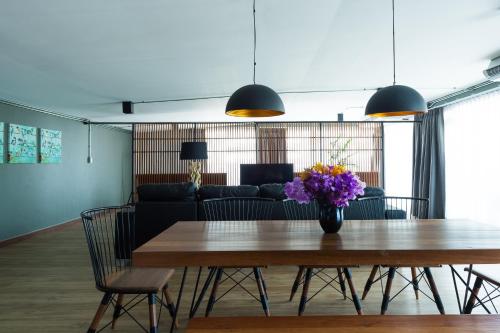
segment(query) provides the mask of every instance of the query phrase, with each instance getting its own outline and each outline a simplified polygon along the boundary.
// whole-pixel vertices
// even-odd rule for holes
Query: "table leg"
[[[177,316],[179,312],[180,308],[181,300],[185,282],[187,273],[188,272],[188,268],[187,265],[184,269],[180,287],[177,299],[176,307],[174,315],[174,318],[172,318],[172,322],[170,332],[171,333],[174,331],[176,320],[177,322]]]

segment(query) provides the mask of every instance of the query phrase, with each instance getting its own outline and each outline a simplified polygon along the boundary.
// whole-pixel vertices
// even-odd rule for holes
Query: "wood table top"
[[[134,265],[146,267],[213,266],[248,265],[252,266],[267,265],[356,265],[383,264],[396,266],[403,265],[474,264],[500,263],[500,227],[467,220],[346,220],[338,234],[324,234],[316,220],[303,221],[207,221],[179,222],[134,251],[133,258]]]
[[[489,333],[498,332],[500,323],[500,315],[425,315],[413,316],[409,315],[397,316],[363,315],[365,316],[316,316],[294,317],[221,317],[195,318],[190,321],[186,333],[264,333],[268,332],[277,333],[281,332],[285,333],[357,333],[361,332],[368,333],[385,333],[389,332],[408,333],[432,333],[436,332],[445,333]]]

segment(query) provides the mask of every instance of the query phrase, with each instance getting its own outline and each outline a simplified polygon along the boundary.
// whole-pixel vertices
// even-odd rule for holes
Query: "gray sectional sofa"
[[[242,185],[237,186],[207,185],[200,187],[197,191],[193,183],[177,183],[173,184],[147,184],[137,187],[139,201],[135,205],[136,227],[135,234],[137,246],[142,244],[179,221],[202,221],[206,219],[203,208],[203,200],[230,197],[257,197],[270,198],[275,200],[273,211],[273,219],[283,221],[286,217],[282,202],[287,197],[284,193],[284,184],[265,184],[260,186]],[[350,206],[344,210],[345,219],[361,219],[361,214],[356,202],[352,202]],[[383,189],[374,187],[366,187],[364,196],[371,197],[377,197],[385,195]]]

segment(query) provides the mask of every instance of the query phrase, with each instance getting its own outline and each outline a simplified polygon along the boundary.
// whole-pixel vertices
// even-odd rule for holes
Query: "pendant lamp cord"
[[[255,5],[256,1],[254,0],[253,1],[253,47],[253,84],[256,84],[256,48],[257,44],[256,39],[257,39],[256,26],[256,14]]]
[[[393,62],[393,85],[397,84],[396,83],[396,54],[395,47],[396,49],[395,34],[395,0],[392,0],[392,42]]]

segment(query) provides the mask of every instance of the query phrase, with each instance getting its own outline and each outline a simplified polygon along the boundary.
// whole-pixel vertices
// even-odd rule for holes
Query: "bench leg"
[[[373,266],[370,274],[366,282],[362,296],[362,300],[364,300],[366,297],[372,285],[379,266],[378,265],[374,265],[376,266]]]
[[[390,299],[390,293],[392,285],[393,280],[395,275],[396,268],[394,267],[390,267],[388,273],[387,277],[386,286],[384,293],[383,298],[381,309],[381,314],[383,315],[386,313]]]
[[[156,312],[156,301],[155,294],[151,293],[148,294],[149,315],[149,328],[150,328],[149,332],[152,333],[157,333]]]
[[[361,303],[357,294],[354,284],[352,280],[352,276],[351,272],[349,268],[344,268],[344,274],[348,283],[351,293],[352,298],[358,315],[363,315]]]
[[[254,275],[258,288],[259,291],[261,304],[266,316],[269,317],[270,315],[267,298],[266,295],[261,277],[259,271],[260,270],[256,267],[253,268]]]
[[[347,299],[346,294],[346,288],[343,276],[342,270],[341,268],[337,268],[338,280],[339,278],[339,283],[343,296],[344,300],[346,300]]]
[[[90,326],[87,332],[92,333],[96,332],[98,326],[108,307],[111,301],[112,295],[112,293],[107,292],[103,297],[94,317]]]
[[[217,268],[217,272],[209,299],[207,305],[206,311],[205,313],[205,317],[208,317],[213,308],[213,306],[216,300],[216,296],[218,287],[223,273],[223,268]]]
[[[464,311],[465,314],[471,314],[475,304],[481,287],[482,287],[483,281],[480,277],[477,277],[475,281],[474,286],[465,308]]]
[[[292,301],[295,294],[298,289],[301,280],[305,269],[305,267],[301,266],[300,266],[298,271],[294,282],[292,287],[290,296],[289,301]]]
[[[426,267],[424,267],[424,271],[430,286],[435,302],[440,313],[440,314],[444,315],[445,314],[444,307],[441,300],[438,290],[432,275],[431,272],[430,268]]]
[[[301,316],[304,312],[307,300],[308,292],[309,287],[312,276],[312,268],[307,268],[306,271],[303,285],[303,289],[300,302],[299,307],[298,315]]]
[[[114,329],[116,324],[116,322],[120,315],[122,308],[124,294],[119,294],[117,298],[117,299],[113,315],[112,323],[111,328]]]
[[[411,267],[412,281],[414,291],[416,299],[418,300],[419,298],[418,290],[419,290],[418,282],[418,278],[417,271],[416,267]]]

